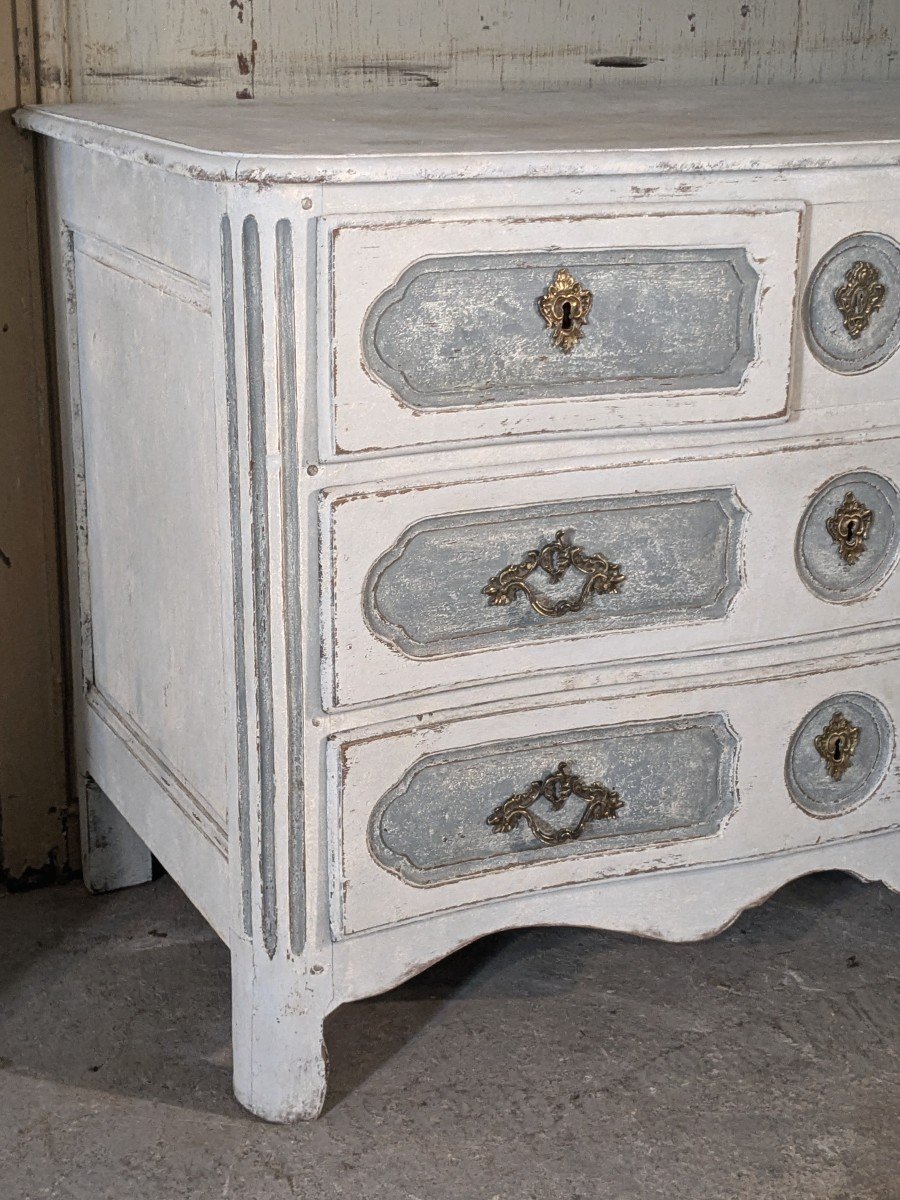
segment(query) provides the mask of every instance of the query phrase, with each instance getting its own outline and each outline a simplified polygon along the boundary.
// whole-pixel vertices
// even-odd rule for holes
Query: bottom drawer
[[[900,822],[900,798],[894,760],[894,714],[898,708],[896,659],[882,653],[878,665],[686,689],[671,684],[652,695],[621,695],[455,720],[386,735],[337,738],[330,743],[331,788],[341,818],[333,835],[337,933],[348,934],[481,901],[627,874],[767,856],[866,833]]]

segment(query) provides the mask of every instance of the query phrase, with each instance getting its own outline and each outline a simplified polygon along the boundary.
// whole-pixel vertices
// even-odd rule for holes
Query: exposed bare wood
[[[0,0],[0,206],[5,222],[0,244],[0,378],[4,382],[0,410],[0,677],[0,876],[21,884],[56,877],[67,869],[75,820],[69,821],[63,733],[63,699],[50,411],[48,402],[41,283],[38,266],[38,233],[33,144],[11,125],[10,110],[36,95],[30,52],[32,32],[29,20],[17,25],[16,6],[9,0]]]

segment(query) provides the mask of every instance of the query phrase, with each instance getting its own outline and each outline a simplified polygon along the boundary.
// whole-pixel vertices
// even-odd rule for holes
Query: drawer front
[[[571,470],[524,479],[488,479],[364,495],[337,488],[321,496],[322,534],[331,568],[325,573],[323,607],[331,619],[324,637],[323,700],[327,708],[491,683],[501,678],[536,679],[543,672],[732,649],[778,645],[898,619],[898,520],[890,503],[900,447],[894,438],[859,446],[798,450],[788,455],[744,451],[728,458],[625,468]],[[852,488],[871,518],[863,550],[851,552],[828,532]]]
[[[797,552],[798,569],[804,581],[813,593],[832,603],[846,603],[861,599],[875,591],[893,573],[900,550],[900,494],[891,480],[869,470],[843,474],[828,481],[810,502],[798,531]]]
[[[351,224],[336,218],[326,223],[332,269],[330,378],[322,383],[331,400],[332,427],[324,437],[324,455],[540,433],[655,427],[774,418],[785,415],[796,276],[799,211],[647,213],[593,217]]]
[[[496,898],[547,890],[546,915],[553,920],[553,888],[646,872],[774,855],[897,826],[900,821],[900,790],[895,753],[900,649],[894,648],[873,661],[831,673],[814,672],[712,686],[696,692],[673,685],[640,696],[610,689],[603,699],[504,711],[370,737],[335,739],[329,744],[329,776],[337,814],[332,833],[336,933],[346,934]]]
[[[881,784],[894,757],[894,728],[890,714],[879,700],[866,694],[844,692],[830,697],[816,706],[805,718],[795,733],[787,756],[786,777],[791,796],[795,803],[811,815],[827,818],[849,811],[866,801]]]

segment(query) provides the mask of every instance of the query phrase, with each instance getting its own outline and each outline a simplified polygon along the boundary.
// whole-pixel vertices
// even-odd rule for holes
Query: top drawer
[[[481,219],[351,223],[336,217],[325,222],[331,253],[330,355],[320,356],[331,368],[322,393],[330,397],[332,428],[324,434],[323,456],[532,435],[772,419],[785,416],[796,281],[799,208],[730,212],[633,213],[606,217]]]

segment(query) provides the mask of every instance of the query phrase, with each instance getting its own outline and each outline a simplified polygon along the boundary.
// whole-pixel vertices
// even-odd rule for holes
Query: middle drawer
[[[852,470],[891,475],[899,454],[896,439],[862,445],[799,450],[789,454],[746,452],[715,460],[562,471],[521,478],[492,479],[363,493],[331,488],[321,495],[321,532],[331,569],[325,573],[323,611],[332,615],[324,633],[323,692],[325,707],[352,705],[594,664],[677,657],[719,649],[738,649],[802,640],[825,632],[893,620],[897,611],[896,579],[883,580],[850,607],[815,591],[797,569],[797,530],[810,526],[810,505],[825,485]],[[815,534],[839,571],[870,570],[845,562],[825,531],[830,500],[814,509]],[[898,537],[892,525],[889,542],[875,553],[892,562]],[[896,514],[887,513],[877,522],[883,535]]]

